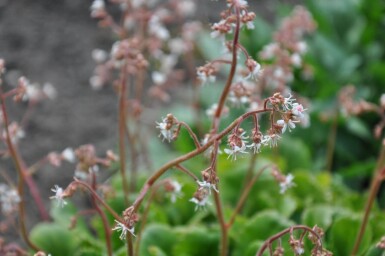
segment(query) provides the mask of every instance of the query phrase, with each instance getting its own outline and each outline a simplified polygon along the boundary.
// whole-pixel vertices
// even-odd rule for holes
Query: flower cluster
[[[251,148],[254,153],[260,153],[263,146],[276,147],[282,135],[286,130],[290,131],[296,127],[296,123],[298,123],[305,119],[305,113],[306,109],[301,104],[297,103],[291,94],[285,98],[281,94],[277,93],[268,99],[268,101],[276,111],[280,113],[281,117],[282,118],[273,123],[265,135],[260,130],[258,126],[252,130],[251,138],[252,142],[248,145],[248,137],[243,129],[239,129],[228,136],[228,146],[230,147],[223,150],[234,160],[236,160],[237,155],[247,153],[247,148]]]
[[[17,205],[21,200],[21,199],[18,193],[14,188],[10,188],[8,185],[1,183],[0,186],[0,200],[1,210],[5,216],[13,213],[17,209]]]

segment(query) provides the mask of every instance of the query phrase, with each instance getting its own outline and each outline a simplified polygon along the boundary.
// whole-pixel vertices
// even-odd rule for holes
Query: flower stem
[[[121,73],[121,78],[119,96],[119,125],[118,123],[119,129],[119,150],[120,168],[120,172],[122,181],[122,185],[124,194],[124,200],[127,206],[129,202],[128,198],[129,192],[129,187],[127,182],[126,171],[126,159],[125,142],[126,120],[126,106],[127,74],[126,70],[127,66],[127,63],[126,61],[122,68]]]
[[[5,130],[6,132],[6,142],[17,171],[18,173],[18,193],[21,199],[18,205],[19,209],[19,213],[20,229],[22,237],[28,246],[32,249],[36,251],[40,250],[35,244],[30,241],[25,223],[25,219],[24,192],[24,179],[25,177],[19,156],[11,140],[11,135],[8,128],[9,124],[9,121],[6,109],[5,103],[5,99],[1,87],[0,88],[0,100],[1,108],[3,116]]]
[[[92,203],[95,209],[101,218],[105,234],[106,245],[107,247],[108,256],[112,256],[111,236],[111,230],[105,214],[100,208],[98,205],[97,200],[92,195]],[[95,192],[96,190],[96,176],[94,172],[92,172],[92,188]]]
[[[351,256],[355,256],[358,252],[359,247],[363,237],[367,224],[372,206],[377,194],[381,184],[383,180],[383,172],[385,172],[384,162],[385,160],[385,145],[383,142],[380,155],[378,160],[377,163],[375,171],[371,184],[369,193],[369,197],[366,203],[364,215],[362,220],[360,228],[357,235],[351,255]]]

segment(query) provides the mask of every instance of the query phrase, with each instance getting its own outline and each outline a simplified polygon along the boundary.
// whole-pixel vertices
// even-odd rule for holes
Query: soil
[[[42,102],[35,107],[25,128],[27,137],[20,142],[20,149],[23,157],[27,164],[34,163],[52,151],[60,151],[67,147],[75,147],[92,142],[100,153],[104,153],[107,149],[116,148],[117,129],[116,124],[117,117],[116,112],[117,107],[115,94],[110,87],[97,91],[92,90],[89,85],[89,78],[92,74],[95,65],[91,57],[92,50],[96,48],[110,49],[113,39],[111,32],[106,29],[98,29],[96,21],[89,17],[89,8],[92,1],[64,0],[0,0],[0,57],[6,61],[7,74],[4,79],[7,85],[15,85],[18,77],[23,74],[32,82],[37,82],[41,84],[48,82],[55,86],[58,92],[58,96],[56,100]],[[74,169],[73,165],[66,164],[59,168],[45,167],[34,176],[43,199],[47,199],[44,204],[49,205],[48,197],[53,194],[50,190],[55,183],[63,187],[71,181]],[[203,23],[213,22],[217,20],[218,12],[223,9],[223,1],[197,0],[199,8],[199,16]],[[276,1],[250,1],[253,10],[264,17],[271,20]],[[13,120],[19,121],[26,108],[25,104],[16,105],[9,101],[8,107]],[[27,199],[28,226],[30,227],[39,220],[36,207]],[[0,171],[5,172],[15,180],[14,167],[10,161],[0,159]],[[11,232],[6,235],[11,240],[16,238],[16,232]],[[4,178],[0,177],[1,183]]]

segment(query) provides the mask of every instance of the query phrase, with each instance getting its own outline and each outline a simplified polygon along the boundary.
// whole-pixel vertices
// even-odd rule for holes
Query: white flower
[[[292,128],[293,130],[296,126],[294,122],[290,119],[286,121],[282,119],[281,119],[277,121],[277,124],[282,127],[282,135],[287,129],[288,127],[289,131],[290,133]]]
[[[45,83],[43,86],[42,91],[47,98],[51,100],[55,99],[57,96],[57,92],[55,88],[52,84],[49,83]]]
[[[213,75],[209,75],[205,72],[199,71],[197,71],[197,77],[201,82],[202,85],[204,85],[208,82],[212,83],[215,82],[216,78],[217,77]]]
[[[101,49],[94,49],[92,52],[92,56],[93,60],[97,63],[102,63],[106,61],[108,57],[108,53],[105,51]]]
[[[261,53],[260,54],[261,58],[267,60],[267,59],[271,59],[277,55],[275,53],[279,47],[277,43],[271,43],[269,44],[264,46]]]
[[[159,136],[163,136],[163,137],[162,141],[166,140],[165,139],[170,143],[173,138],[173,133],[171,129],[168,129],[167,124],[165,120],[165,118],[161,123],[156,122],[157,125],[156,128],[160,129],[160,133]]]
[[[210,195],[211,193],[211,189],[212,189],[218,193],[219,193],[219,190],[217,189],[215,184],[211,184],[210,182],[204,181],[197,181],[198,184],[200,188],[198,189],[207,189]]]
[[[58,204],[61,207],[65,207],[63,206],[67,204],[67,203],[64,199],[63,189],[57,185],[54,185],[54,188],[50,190],[55,193],[55,195],[50,197],[50,199],[54,199],[57,200]]]
[[[294,103],[293,102],[292,109],[292,113],[296,116],[301,119],[302,117],[303,119],[304,115],[303,113],[306,109],[303,108],[302,104]]]
[[[240,107],[250,102],[250,100],[249,96],[244,95],[244,96],[237,97],[233,91],[231,91],[228,97],[228,101],[230,101],[233,105],[235,107]]]
[[[278,140],[282,137],[277,134],[271,134],[273,135],[269,135],[265,136],[265,141],[271,146],[269,147],[274,147],[278,146]]]
[[[149,34],[150,34],[160,39],[160,40],[164,40],[164,41],[170,38],[170,34],[166,27],[162,24],[159,16],[157,15],[153,15],[150,20],[148,24],[148,30]]]
[[[254,68],[249,74],[249,75],[244,78],[247,79],[251,78],[256,80],[262,73],[263,71],[261,68],[261,66],[257,61],[256,64]]]
[[[74,150],[72,148],[68,147],[69,148],[64,149],[61,154],[62,158],[67,161],[71,163],[74,163],[76,158]]]
[[[160,85],[165,83],[167,79],[166,75],[158,71],[154,71],[153,73],[152,71],[152,79],[155,84]]]
[[[261,148],[262,146],[266,146],[268,141],[266,138],[267,137],[263,137],[261,141],[258,143],[254,142],[246,147],[251,148],[252,148],[254,154],[259,153],[261,152]]]
[[[302,255],[304,252],[304,248],[302,247],[297,247],[295,251],[296,254],[298,255]]]
[[[178,182],[174,180],[171,180],[170,183],[173,188],[173,191],[171,192],[170,199],[172,203],[175,203],[177,198],[179,198],[183,196],[183,193],[181,191],[182,185]]]
[[[294,184],[296,183],[293,183],[294,176],[292,174],[288,174],[285,178],[285,180],[281,182],[280,183],[280,193],[282,194],[286,192],[286,190],[296,185]]]
[[[232,148],[232,149],[225,148],[224,151],[225,153],[229,155],[228,158],[232,157],[232,160],[236,160],[236,155],[240,153],[247,154],[246,149],[247,148],[245,143],[242,139],[242,142],[241,147],[234,145]]]
[[[104,10],[105,6],[105,4],[103,0],[94,0],[90,8],[92,12],[94,12]]]
[[[171,52],[175,54],[179,55],[183,54],[186,50],[187,49],[186,44],[182,38],[173,38],[168,41],[168,45]]]
[[[299,54],[304,54],[307,50],[307,46],[306,42],[302,41],[301,41],[297,43],[296,47]]]
[[[300,67],[302,63],[302,60],[300,54],[296,53],[292,54],[290,58],[291,62],[294,67]]]
[[[14,189],[5,184],[0,184],[0,199],[1,209],[4,215],[8,215],[15,211],[17,209],[17,205],[21,200],[17,190]]]
[[[293,106],[293,101],[295,101],[294,97],[293,99],[291,94],[289,94],[289,96],[285,98],[284,97],[284,101],[283,106],[284,110],[290,110]]]
[[[198,199],[194,197],[189,200],[189,201],[194,203],[195,205],[196,203],[195,210],[196,211],[200,209],[203,209],[207,206],[205,205],[210,205],[209,199],[208,195],[206,196],[201,200],[198,200]]]
[[[127,236],[127,232],[131,234],[132,236],[136,237],[134,233],[134,227],[131,228],[131,229],[127,227],[122,223],[116,220],[113,220],[117,223],[116,226],[111,230],[121,232],[120,236],[119,236],[121,240],[125,240],[126,236]]]
[[[178,5],[177,6],[179,12],[185,17],[194,15],[197,8],[195,3],[193,1],[189,0],[180,0]]]

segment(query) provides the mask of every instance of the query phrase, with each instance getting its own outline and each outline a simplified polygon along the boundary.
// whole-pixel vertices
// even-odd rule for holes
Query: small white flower
[[[300,67],[302,64],[302,59],[300,55],[301,54],[295,53],[293,54],[292,54],[290,58],[291,62],[294,67]]]
[[[163,137],[162,141],[166,140],[165,139],[170,143],[173,138],[173,133],[171,129],[167,129],[167,124],[164,119],[161,123],[156,122],[157,125],[156,128],[160,129],[160,133],[159,136],[163,136]]]
[[[288,174],[285,179],[285,180],[280,183],[280,193],[282,194],[286,192],[286,190],[296,185],[294,184],[296,183],[293,183],[294,176],[292,174]]]
[[[132,236],[136,237],[134,233],[134,227],[131,228],[131,229],[127,227],[122,223],[116,220],[113,220],[116,222],[116,226],[112,229],[114,231],[121,232],[120,236],[120,239],[124,241],[127,235],[127,232],[131,234]]]
[[[57,185],[54,185],[54,188],[50,190],[55,193],[55,195],[50,197],[50,199],[54,199],[57,200],[58,204],[61,207],[65,207],[63,206],[67,204],[67,203],[64,199],[63,189]]]
[[[297,246],[296,245],[295,250],[296,255],[302,255],[304,252],[305,251],[303,247],[301,246]]]
[[[218,193],[219,193],[219,190],[217,189],[215,184],[211,184],[210,182],[204,181],[197,181],[198,184],[200,188],[198,189],[206,189],[210,192],[208,193],[211,194],[211,189],[212,189]]]
[[[57,91],[53,85],[49,83],[45,83],[43,86],[42,91],[47,98],[51,100],[55,99],[57,96]]]
[[[165,83],[167,79],[166,75],[160,72],[156,71],[152,72],[152,79],[155,84],[160,85]]]
[[[92,56],[93,60],[97,63],[102,63],[106,61],[108,57],[108,53],[105,51],[101,49],[94,49],[92,52]]]
[[[251,148],[252,148],[254,154],[259,153],[261,152],[261,148],[262,146],[266,146],[268,141],[267,140],[265,135],[259,143],[256,143],[254,142],[246,147]]]
[[[5,184],[0,184],[0,199],[1,209],[4,215],[8,215],[13,213],[17,208],[17,205],[21,200],[17,190],[14,189]]]
[[[197,77],[201,82],[202,85],[204,85],[208,82],[213,83],[216,81],[216,76],[212,75],[208,75],[206,72],[198,71],[197,72]]]
[[[62,158],[67,161],[71,163],[74,163],[76,159],[75,153],[73,149],[69,147],[65,149],[64,149],[61,154]]]
[[[283,106],[284,110],[290,110],[293,106],[293,102],[295,101],[294,97],[293,99],[291,94],[289,94],[289,96],[285,98],[284,97],[284,101]]]
[[[209,199],[208,194],[207,196],[202,199],[203,200],[198,200],[198,199],[194,197],[189,200],[191,202],[197,205],[195,207],[195,211],[196,211],[200,209],[204,209],[206,206],[212,204],[209,201]]]
[[[296,126],[294,122],[290,119],[286,121],[282,119],[281,119],[277,121],[277,124],[282,127],[282,135],[287,129],[287,127],[290,133],[292,128],[293,130]]]
[[[275,147],[279,146],[278,145],[278,141],[282,137],[277,134],[271,134],[273,135],[269,135],[265,136],[265,140],[270,146],[270,148]]]
[[[101,11],[99,10],[104,10],[105,6],[105,4],[103,0],[94,0],[90,8],[92,12]]]
[[[307,46],[306,42],[302,41],[301,41],[297,43],[296,47],[299,54],[304,54],[307,50]]]
[[[183,193],[181,191],[182,185],[178,182],[174,180],[173,180],[171,181],[170,182],[171,186],[172,184],[173,189],[172,193],[171,191],[170,199],[172,203],[175,203],[177,198],[179,198],[183,196]]]
[[[292,109],[292,113],[296,116],[301,119],[302,117],[303,119],[304,115],[303,113],[306,109],[303,108],[302,104],[294,103],[293,102]]]
[[[249,153],[246,150],[246,145],[244,141],[242,141],[242,143],[241,147],[237,146],[236,145],[232,147],[232,149],[225,148],[224,151],[227,155],[228,153],[228,158],[232,157],[232,160],[236,160],[236,158],[237,154],[241,153],[245,154]]]

